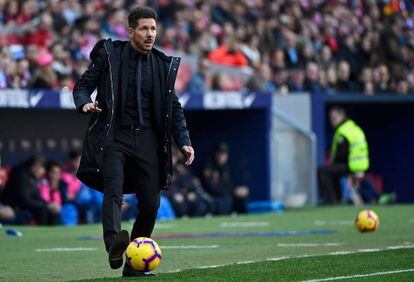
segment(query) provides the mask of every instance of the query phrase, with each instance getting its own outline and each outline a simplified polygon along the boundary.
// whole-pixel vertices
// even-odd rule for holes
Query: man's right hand
[[[93,112],[95,113],[103,111],[98,107],[98,101],[93,102],[95,103],[88,103],[84,105],[82,109],[84,113],[89,112]]]

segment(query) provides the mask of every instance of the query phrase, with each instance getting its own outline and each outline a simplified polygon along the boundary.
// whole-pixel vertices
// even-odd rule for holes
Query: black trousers
[[[349,172],[347,164],[330,164],[319,167],[318,172],[318,177],[319,191],[321,198],[322,196],[323,203],[328,204],[335,204],[340,202],[342,198],[342,189],[340,181],[340,178],[347,175]]]
[[[122,190],[126,168],[133,169],[136,173],[138,187],[136,187],[136,195],[138,202],[137,206],[138,212],[131,234],[131,240],[140,237],[150,237],[154,227],[160,202],[158,143],[156,136],[151,128],[142,128],[138,129],[118,129],[116,133],[114,142],[105,150],[103,164],[103,180],[104,196],[102,206],[102,211],[103,233],[106,249],[108,251],[114,239],[121,229],[121,209],[123,194]]]

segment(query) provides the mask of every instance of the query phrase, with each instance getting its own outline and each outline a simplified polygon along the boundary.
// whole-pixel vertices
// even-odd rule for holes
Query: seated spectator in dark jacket
[[[233,211],[240,213],[244,213],[246,210],[246,202],[249,191],[248,186],[239,186],[235,187],[232,181],[228,162],[229,156],[229,152],[227,144],[221,142],[214,154],[213,162],[207,165],[203,172],[203,186],[208,194],[213,198],[213,214],[220,215],[225,214],[229,214]]]
[[[52,207],[48,206],[46,202],[41,198],[38,183],[44,174],[45,172],[44,159],[39,156],[34,156],[22,164],[15,167],[11,170],[10,176],[2,194],[2,200],[6,205],[10,205],[12,208],[29,212],[38,225],[47,225],[49,213],[53,211]]]

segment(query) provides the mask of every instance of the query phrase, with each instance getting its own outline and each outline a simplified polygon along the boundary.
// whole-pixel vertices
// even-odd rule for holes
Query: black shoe
[[[124,230],[121,230],[116,237],[109,250],[109,263],[111,268],[113,269],[117,269],[121,267],[123,263],[123,255],[129,244],[129,236],[128,231]]]
[[[144,272],[137,271],[133,269],[126,263],[125,264],[122,273],[122,277],[146,277],[155,276],[155,274],[154,273]]]

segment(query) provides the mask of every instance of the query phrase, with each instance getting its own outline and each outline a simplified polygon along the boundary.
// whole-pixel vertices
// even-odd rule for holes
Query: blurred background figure
[[[61,223],[60,216],[62,206],[62,202],[61,191],[65,191],[67,184],[61,180],[62,167],[59,163],[54,161],[51,161],[47,163],[45,179],[44,177],[39,184],[40,195],[42,199],[46,202],[48,206],[51,211],[48,221],[48,225],[57,225]]]
[[[172,182],[165,194],[166,194],[172,206],[177,217],[190,216],[203,216],[212,212],[212,198],[204,192],[200,182],[192,173],[189,168],[185,164],[185,159],[177,148],[173,146],[172,157],[173,165],[174,169]]]
[[[336,204],[341,202],[343,195],[340,181],[341,177],[354,173],[368,171],[369,165],[368,144],[363,131],[355,122],[349,119],[344,109],[340,107],[333,107],[329,113],[329,120],[335,132],[332,143],[330,158],[328,164],[320,167],[318,171],[318,178],[320,194],[324,203],[329,204]]]
[[[198,63],[198,67],[197,72],[194,73],[191,77],[187,85],[187,93],[191,94],[192,95],[203,95],[206,91],[207,90],[206,85],[207,76],[210,66],[209,58],[204,56],[199,58]]]
[[[220,215],[231,214],[232,212],[245,213],[246,211],[246,203],[249,192],[249,188],[246,186],[239,186],[235,187],[231,176],[229,164],[229,149],[227,143],[220,143],[213,154],[213,159],[211,163],[207,164],[203,171],[203,187],[213,200],[213,214]]]
[[[9,179],[1,195],[1,201],[5,204],[22,211],[28,212],[37,225],[47,225],[56,212],[55,206],[49,205],[42,199],[38,186],[39,182],[45,174],[45,160],[39,156],[33,156],[23,163],[13,168],[10,173]]]
[[[239,43],[235,37],[228,37],[223,45],[219,46],[216,50],[212,51],[209,55],[210,60],[215,63],[229,66],[238,67],[244,67],[248,65],[248,61],[244,54],[240,50]]]

